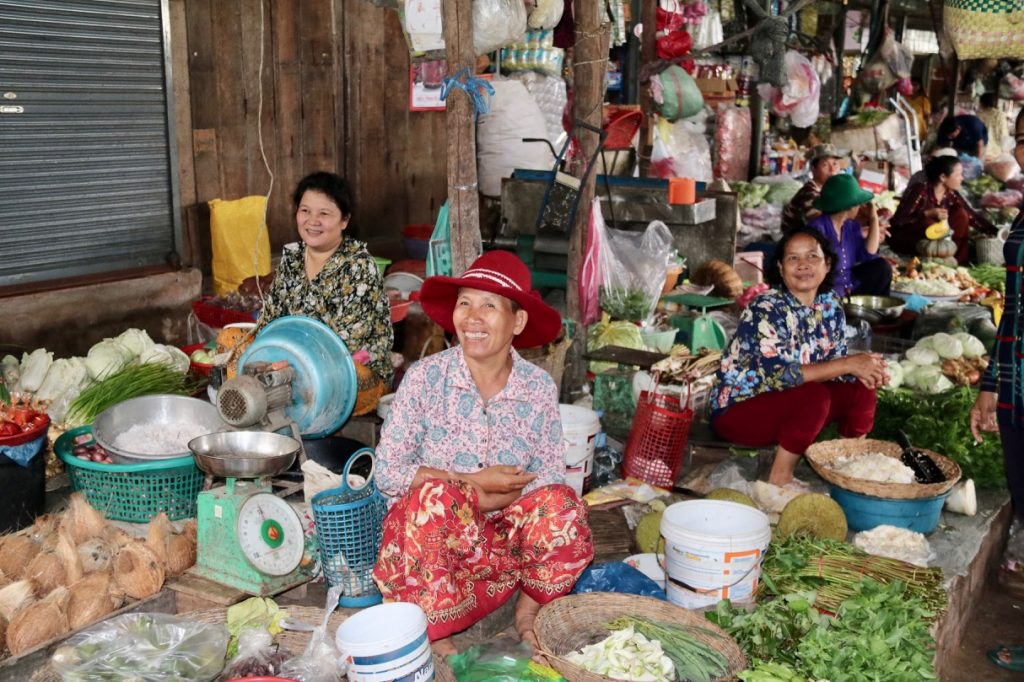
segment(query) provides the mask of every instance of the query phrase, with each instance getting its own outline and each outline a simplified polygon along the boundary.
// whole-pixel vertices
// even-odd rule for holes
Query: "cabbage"
[[[608,313],[603,313],[601,320],[590,326],[587,331],[587,351],[593,351],[608,345],[613,345],[642,350],[646,350],[646,345],[636,324],[626,321],[612,321]],[[590,362],[589,369],[596,374],[616,367],[616,363],[596,362]]]
[[[914,347],[923,349],[934,350],[934,345],[935,335],[931,335],[923,337],[917,341]]]
[[[125,331],[115,339],[124,349],[131,353],[133,359],[141,357],[145,351],[149,350],[154,344],[154,343],[145,330],[132,328]]]
[[[904,370],[900,363],[890,360],[886,360],[886,372],[888,376],[888,382],[885,386],[890,389],[896,389],[900,387],[904,380]]]
[[[172,367],[183,373],[187,373],[189,371],[190,363],[190,357],[177,347],[168,345],[169,346],[165,346],[172,362]]]
[[[954,385],[950,379],[944,375],[941,374],[933,380],[929,380],[926,384],[920,387],[921,390],[929,394],[937,394],[945,392],[954,388]]]
[[[939,355],[935,351],[928,348],[923,348],[916,346],[907,351],[907,360],[919,366],[926,366],[935,365],[939,360]]]
[[[986,348],[981,340],[965,332],[960,332],[952,335],[962,344],[963,352],[963,356],[967,358],[983,357],[986,353]]]
[[[18,359],[12,355],[6,355],[0,362],[0,372],[2,372],[2,380],[6,387],[13,391],[18,384],[20,377],[20,363]]]
[[[71,358],[69,359],[58,359],[52,364],[41,386],[36,392],[36,398],[41,400],[52,401],[56,400],[73,387],[83,386],[88,380],[88,373],[84,363],[81,358]]]
[[[18,390],[33,393],[37,391],[42,384],[49,369],[53,362],[53,353],[42,348],[34,350],[31,354],[24,353],[20,366],[20,378]]]
[[[112,339],[105,339],[92,347],[89,351],[84,362],[90,378],[96,381],[100,381],[112,375],[128,364],[134,358],[128,357],[128,351],[120,344]]]
[[[139,358],[140,364],[162,363],[167,365],[184,373],[188,371],[190,363],[188,356],[181,350],[172,346],[160,344],[155,344]]]
[[[944,333],[939,333],[934,335],[932,343],[933,348],[942,359],[959,359],[963,354],[963,347],[960,341],[948,334]]]

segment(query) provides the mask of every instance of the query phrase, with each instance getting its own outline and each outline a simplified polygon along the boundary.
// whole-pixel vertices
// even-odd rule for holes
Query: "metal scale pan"
[[[188,445],[194,455],[197,466],[208,475],[226,478],[261,478],[275,475],[289,468],[301,449],[301,443],[294,438],[271,432],[255,431],[230,431],[204,435],[190,441]]]

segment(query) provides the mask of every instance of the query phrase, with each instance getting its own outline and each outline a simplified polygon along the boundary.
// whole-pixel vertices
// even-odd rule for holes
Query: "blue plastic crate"
[[[945,500],[950,492],[934,497],[900,500],[880,498],[854,492],[832,485],[830,489],[830,495],[841,507],[845,513],[850,530],[857,531],[869,530],[880,525],[890,525],[926,534],[931,533],[937,527]]]

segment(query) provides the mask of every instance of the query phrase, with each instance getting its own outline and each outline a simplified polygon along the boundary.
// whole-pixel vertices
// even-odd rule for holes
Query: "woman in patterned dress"
[[[389,386],[393,373],[390,354],[394,338],[389,303],[378,267],[363,242],[345,237],[344,233],[350,223],[353,203],[351,190],[347,181],[334,173],[318,172],[302,178],[293,194],[297,229],[301,242],[285,245],[257,330],[279,317],[290,315],[308,316],[325,323],[339,336],[354,355],[366,351],[365,363],[379,381]]]
[[[837,259],[827,239],[815,229],[806,227],[791,231],[780,240],[778,268],[768,271],[769,282],[775,287],[755,298],[742,313],[737,331],[724,352],[712,397],[711,426],[725,440],[750,447],[777,446],[768,482],[781,486],[793,484],[795,464],[827,424],[838,421],[840,433],[846,437],[862,437],[872,429],[876,403],[876,389],[887,381],[883,357],[869,353],[847,355],[843,307],[832,291]]]
[[[521,358],[515,350],[553,341],[561,326],[561,317],[530,290],[531,274],[523,262],[510,252],[492,251],[478,258],[460,278],[431,277],[422,285],[420,301],[427,315],[459,339],[459,345],[419,361],[406,372],[385,422],[377,452],[377,486],[391,500],[374,577],[385,599],[420,604],[428,617],[428,635],[437,654],[455,653],[450,636],[474,624],[521,591],[515,607],[515,626],[521,638],[536,647],[532,624],[541,605],[569,592],[594,555],[586,507],[564,480],[565,460],[556,384],[546,372]]]

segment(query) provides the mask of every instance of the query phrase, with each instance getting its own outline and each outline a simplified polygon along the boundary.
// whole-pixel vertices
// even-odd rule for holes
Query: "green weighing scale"
[[[197,465],[206,475],[226,478],[225,485],[200,492],[197,503],[197,561],[188,573],[259,596],[270,596],[305,582],[309,579],[298,570],[306,547],[301,519],[287,502],[273,493],[270,478],[291,466],[301,449],[301,442],[289,436],[263,431],[227,431],[204,435],[188,443]]]
[[[670,318],[669,323],[678,330],[677,342],[685,344],[694,354],[703,347],[713,351],[722,350],[726,342],[726,335],[722,326],[707,314],[707,310],[726,306],[734,303],[733,299],[689,293],[683,294],[671,294],[662,297],[661,301],[679,304],[690,309],[686,312],[675,314]]]

